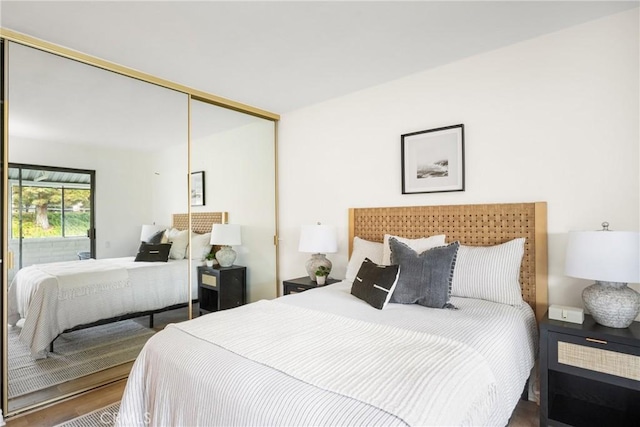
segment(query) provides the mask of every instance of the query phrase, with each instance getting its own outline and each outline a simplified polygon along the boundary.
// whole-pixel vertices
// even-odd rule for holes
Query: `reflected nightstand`
[[[234,265],[230,267],[212,267],[200,266],[197,268],[198,274],[198,289],[199,311],[200,315],[207,313],[235,307],[246,304],[246,267]]]

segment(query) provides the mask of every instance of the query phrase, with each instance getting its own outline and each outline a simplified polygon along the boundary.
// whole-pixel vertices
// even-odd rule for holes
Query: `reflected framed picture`
[[[402,181],[402,194],[464,191],[465,180],[464,167],[464,124],[450,126],[405,134],[401,135]]]
[[[197,172],[191,172],[191,206],[205,206],[205,171],[199,171]]]

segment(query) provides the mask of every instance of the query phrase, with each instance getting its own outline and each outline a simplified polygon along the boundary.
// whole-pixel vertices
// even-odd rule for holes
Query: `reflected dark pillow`
[[[459,242],[455,242],[445,246],[433,248],[419,254],[405,244],[393,238],[390,238],[391,262],[400,266],[400,272],[397,285],[389,302],[393,303],[416,304],[434,308],[455,308],[450,302],[451,286]]]
[[[155,233],[147,239],[144,243],[147,243],[155,245],[162,243],[162,240],[166,230],[162,230]]]
[[[373,262],[366,257],[353,281],[351,292],[356,297],[365,301],[377,309],[382,309],[388,302],[393,292],[398,280],[398,273],[399,269],[398,265],[379,265]]]
[[[169,252],[171,247],[171,243],[157,244],[151,244],[142,242],[139,248],[138,254],[136,255],[135,262],[168,262]]]

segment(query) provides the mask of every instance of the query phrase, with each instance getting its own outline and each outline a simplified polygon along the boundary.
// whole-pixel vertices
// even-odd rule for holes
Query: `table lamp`
[[[333,253],[337,252],[337,235],[335,227],[319,224],[302,226],[301,229],[299,244],[299,251],[302,252],[312,253],[311,258],[306,262],[305,266],[307,273],[312,281],[316,281],[316,275],[315,273],[320,266],[324,266],[328,276],[332,267],[332,263],[326,258],[325,253]]]
[[[636,283],[640,281],[640,232],[612,231],[608,229],[609,224],[604,221],[602,231],[577,231],[569,232],[566,255],[565,274],[572,277],[596,280],[595,283],[584,289],[582,296],[584,304],[596,322],[602,325],[614,328],[627,328],[640,313],[640,294],[627,286],[628,282]]]
[[[230,247],[233,245],[241,245],[241,230],[240,225],[232,224],[214,224],[212,228],[210,243],[213,245],[222,245],[222,248],[216,252],[215,257],[221,267],[231,267],[236,258],[236,252]]]

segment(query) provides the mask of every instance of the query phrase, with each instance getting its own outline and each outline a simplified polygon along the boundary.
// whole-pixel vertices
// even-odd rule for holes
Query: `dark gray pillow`
[[[451,286],[459,242],[455,242],[445,246],[433,248],[419,254],[405,244],[393,238],[390,238],[391,262],[400,266],[400,272],[397,285],[389,302],[393,303],[416,304],[434,308],[455,308],[450,302]]]
[[[351,294],[365,301],[375,308],[380,309],[384,308],[395,288],[398,279],[399,265],[394,265],[386,266],[377,264],[366,257],[354,279],[351,290]]]
[[[147,243],[156,245],[161,243],[165,232],[165,230],[162,230],[155,233],[147,239],[144,243]]]
[[[142,242],[139,248],[138,253],[135,258],[135,262],[167,262],[168,260],[170,249],[172,245],[170,243],[160,244],[155,244],[157,245]]]

